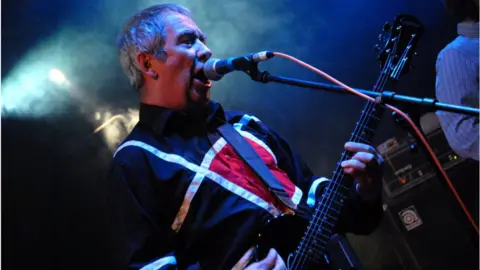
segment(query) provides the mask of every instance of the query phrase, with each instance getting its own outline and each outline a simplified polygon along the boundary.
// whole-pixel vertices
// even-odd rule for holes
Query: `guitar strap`
[[[282,186],[273,174],[268,168],[252,147],[240,133],[230,124],[226,123],[218,128],[219,132],[232,147],[240,158],[251,168],[256,175],[269,189],[274,196],[286,206],[292,210],[296,210],[296,206]]]

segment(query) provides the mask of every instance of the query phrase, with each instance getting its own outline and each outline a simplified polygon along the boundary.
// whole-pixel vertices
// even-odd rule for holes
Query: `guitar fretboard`
[[[314,260],[320,260],[324,255],[325,250],[341,212],[341,210],[355,180],[350,176],[344,174],[343,169],[340,164],[344,161],[350,159],[354,153],[345,150],[342,154],[334,172],[333,170],[332,180],[326,187],[320,200],[316,205],[313,215],[304,237],[298,247],[296,253],[296,257],[307,257]],[[358,142],[366,144],[370,144],[378,127],[382,116],[385,109],[368,100],[362,111],[360,118],[356,123],[354,130],[349,137],[349,141]],[[382,77],[380,77],[374,87],[374,91],[381,92],[386,80]]]

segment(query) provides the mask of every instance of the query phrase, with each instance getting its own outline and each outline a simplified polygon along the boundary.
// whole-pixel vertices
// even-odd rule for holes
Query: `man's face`
[[[154,58],[152,61],[152,68],[158,72],[158,78],[154,88],[147,91],[164,91],[161,95],[164,106],[173,109],[184,109],[190,101],[199,104],[205,104],[209,101],[211,82],[204,79],[202,70],[204,64],[211,56],[211,52],[205,43],[205,37],[193,20],[181,14],[175,13],[170,13],[164,18],[165,34],[165,44],[164,48],[166,55],[166,60],[161,60]]]

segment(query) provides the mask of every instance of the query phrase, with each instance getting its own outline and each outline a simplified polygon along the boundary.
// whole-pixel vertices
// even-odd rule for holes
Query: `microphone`
[[[209,80],[218,81],[226,74],[236,70],[246,70],[250,68],[252,63],[256,63],[270,59],[274,56],[273,52],[267,51],[261,51],[263,52],[254,53],[242,56],[229,58],[220,60],[221,59],[211,58],[205,63],[203,70],[205,77]]]

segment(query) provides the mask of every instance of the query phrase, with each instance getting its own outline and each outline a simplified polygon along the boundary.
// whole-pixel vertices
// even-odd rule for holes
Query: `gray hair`
[[[189,9],[177,4],[159,4],[142,10],[131,17],[125,24],[117,39],[118,56],[123,70],[129,78],[130,85],[137,91],[143,86],[144,82],[141,70],[136,61],[136,55],[141,51],[154,54],[159,59],[165,59],[166,55],[163,49],[165,42],[165,30],[163,24],[163,18],[168,13],[178,13],[186,16],[191,17],[191,13]]]

